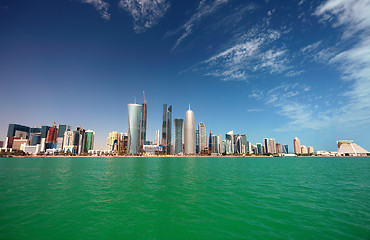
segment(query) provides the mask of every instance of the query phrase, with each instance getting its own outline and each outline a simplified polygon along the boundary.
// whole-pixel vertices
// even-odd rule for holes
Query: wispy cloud
[[[171,4],[166,0],[120,0],[119,6],[124,9],[131,14],[134,20],[134,29],[136,33],[144,32],[155,25],[158,24],[159,20],[163,17],[169,8]]]
[[[334,28],[343,29],[343,38],[339,44],[346,46],[348,45],[348,38],[351,37],[351,42],[355,42],[349,48],[347,47],[343,51],[338,50],[336,54],[330,56],[329,64],[338,66],[342,73],[343,80],[353,81],[352,87],[346,91],[343,95],[348,98],[344,107],[340,109],[343,114],[341,121],[351,120],[357,123],[370,123],[370,13],[370,1],[366,0],[329,0],[322,4],[316,9],[315,14],[320,17],[322,21],[331,23]]]
[[[289,72],[290,70],[290,76],[296,76],[300,74],[300,71],[292,71],[290,64],[288,52],[284,45],[280,46],[276,43],[284,32],[280,30],[274,30],[269,27],[269,21],[265,20],[264,24],[260,24],[253,27],[245,34],[240,35],[236,41],[236,42],[230,44],[230,47],[202,62],[195,67],[194,70],[204,72],[208,75],[220,78],[225,81],[234,80],[246,80],[253,77],[268,73],[269,74]]]
[[[261,112],[265,110],[262,109],[248,109],[247,112]]]
[[[102,18],[106,20],[110,20],[110,15],[108,11],[109,7],[109,5],[108,3],[103,1],[104,0],[82,0],[83,3],[85,3],[93,5],[100,14]]]
[[[227,3],[230,0],[201,0],[198,6],[196,11],[186,23],[180,28],[182,33],[182,34],[177,40],[171,51],[174,51],[181,43],[181,42],[191,34],[195,25],[203,19],[208,16],[212,14],[217,10],[223,5]]]

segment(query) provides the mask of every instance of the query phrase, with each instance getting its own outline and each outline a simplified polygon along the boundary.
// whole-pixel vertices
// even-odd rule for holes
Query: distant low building
[[[341,141],[337,141],[338,150],[338,154],[344,156],[365,156],[370,155],[370,153],[366,150],[361,147],[355,143],[353,143],[353,140],[339,140]]]

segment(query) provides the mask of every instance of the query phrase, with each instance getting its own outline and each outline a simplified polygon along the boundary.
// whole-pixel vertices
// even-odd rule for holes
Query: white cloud
[[[346,104],[341,108],[337,110],[343,114],[338,120],[341,122],[348,121],[352,121],[361,124],[370,122],[370,13],[370,0],[330,0],[319,6],[314,13],[324,21],[328,21],[333,24],[333,27],[343,29],[343,39],[337,44],[348,45],[348,38],[351,37],[351,42],[355,42],[350,47],[331,55],[329,60],[329,64],[337,65],[341,71],[343,79],[348,81],[352,81],[352,87],[343,94],[347,99]]]
[[[230,0],[213,0],[209,1],[205,0],[201,0],[196,11],[191,17],[181,28],[183,32],[182,34],[177,40],[175,44],[172,49],[172,51],[176,49],[181,43],[181,42],[191,34],[193,30],[193,27],[204,18],[210,15],[220,8],[219,7],[228,2]]]
[[[200,70],[206,72],[207,75],[218,77],[225,81],[232,80],[246,80],[252,77],[267,73],[272,74],[290,71],[291,76],[296,76],[301,73],[298,71],[292,71],[292,68],[289,63],[288,50],[283,46],[277,46],[276,42],[284,33],[281,31],[270,29],[268,21],[264,24],[256,25],[245,34],[240,36],[230,47],[204,61],[196,66],[195,70]]]
[[[161,18],[165,15],[170,6],[169,2],[166,0],[120,0],[119,6],[124,9],[131,14],[134,20],[134,30],[138,33],[143,32],[157,24]]]
[[[82,0],[83,3],[85,3],[93,5],[100,14],[102,18],[106,20],[110,20],[110,15],[108,11],[109,7],[109,5],[108,3],[103,1],[104,0]]]

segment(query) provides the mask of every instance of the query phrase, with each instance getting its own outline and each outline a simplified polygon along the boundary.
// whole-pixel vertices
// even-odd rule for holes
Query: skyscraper
[[[118,152],[119,150],[119,146],[120,134],[116,131],[110,131],[109,135],[107,139],[107,146],[106,150],[110,150],[114,152]]]
[[[85,139],[84,152],[88,152],[89,150],[93,150],[94,148],[94,140],[95,132],[91,130],[87,130],[85,133]]]
[[[63,125],[59,124],[58,130],[57,145],[57,149],[63,149],[64,135],[65,131],[69,131],[71,130],[71,126],[65,125]]]
[[[280,143],[276,143],[276,153],[281,153],[281,144]]]
[[[288,145],[287,144],[283,144],[282,147],[282,152],[285,153],[289,153],[288,149]]]
[[[158,147],[160,144],[160,131],[158,130],[156,130],[156,139],[155,143]]]
[[[175,154],[179,154],[179,153],[183,152],[182,145],[182,136],[183,124],[184,120],[182,119],[174,119],[175,133]]]
[[[171,133],[172,127],[172,106],[167,107],[169,106],[167,104],[163,104],[163,115],[162,134],[162,143],[164,151],[166,154],[170,154],[171,152],[171,145],[172,137]]]
[[[257,151],[258,154],[262,154],[263,153],[262,144],[260,143],[256,143]]]
[[[298,137],[295,137],[293,141],[294,149],[294,153],[297,154],[301,154],[301,150],[300,139],[299,141]]]
[[[198,124],[199,140],[198,139],[199,143],[199,153],[203,153],[206,147],[207,147],[206,136],[206,125],[202,122]]]
[[[45,144],[45,150],[48,149],[52,149],[57,147],[58,130],[54,123],[53,127],[49,128],[46,139]]]
[[[233,131],[229,131],[226,135],[226,144],[225,148],[226,154],[233,154],[234,152],[234,133]]]
[[[140,133],[140,141],[141,149],[146,142],[146,135],[147,117],[147,105],[145,100],[144,98],[143,109],[141,122]],[[143,149],[139,150],[142,151],[142,150]]]
[[[141,140],[140,135],[140,133],[142,133],[141,129],[143,110],[143,105],[135,104],[129,104],[127,105],[128,109],[128,154],[133,154],[133,155],[137,154],[141,151],[142,147],[140,140]]]
[[[276,149],[275,140],[274,138],[270,138],[269,141],[268,150],[269,148],[269,153],[276,153]]]
[[[222,139],[221,135],[212,135],[212,153],[221,153],[222,150],[221,149]]]
[[[194,112],[191,110],[189,105],[189,109],[185,114],[184,133],[184,150],[185,154],[195,154],[196,152],[196,142],[195,125]]]
[[[78,147],[78,152],[79,154],[83,153],[84,149],[85,139],[85,129],[84,129],[80,126],[78,126],[76,130],[77,132],[76,136],[78,136],[78,138],[76,138]]]
[[[269,144],[269,139],[268,138],[264,138],[264,143],[263,141],[264,147],[264,153],[270,153]]]
[[[208,141],[209,142],[208,147],[208,151],[210,155],[213,151],[213,146],[212,135],[212,131],[211,129]]]
[[[308,150],[306,146],[304,145],[302,145],[301,148],[301,154],[308,154]]]

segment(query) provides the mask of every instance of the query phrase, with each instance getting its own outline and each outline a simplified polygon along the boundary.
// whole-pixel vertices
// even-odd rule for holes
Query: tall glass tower
[[[162,144],[164,148],[164,152],[167,154],[170,154],[171,152],[171,141],[172,137],[171,133],[172,127],[172,106],[168,107],[168,105],[167,104],[163,104],[163,115],[162,134]]]
[[[184,153],[187,154],[195,154],[196,152],[196,138],[195,127],[194,112],[191,110],[189,105],[189,109],[185,114],[184,133]]]
[[[140,133],[142,133],[141,126],[142,123],[143,105],[135,104],[128,104],[128,154],[132,154],[133,155],[138,154],[141,150],[141,144],[140,139],[141,141]]]
[[[182,137],[183,123],[183,119],[174,119],[175,133],[175,154],[179,154],[179,153],[183,152],[182,145]]]

